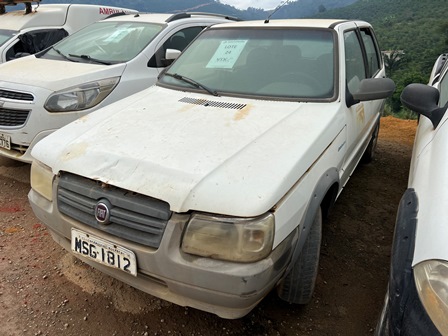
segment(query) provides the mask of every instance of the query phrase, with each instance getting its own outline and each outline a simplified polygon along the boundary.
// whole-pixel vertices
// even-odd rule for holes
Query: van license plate
[[[0,134],[0,148],[4,148],[8,150],[11,150],[11,137],[8,135],[1,133]]]
[[[134,252],[126,248],[117,245],[103,239],[84,232],[77,229],[72,228],[71,233],[71,248],[73,253],[80,255],[89,259],[110,267],[121,270],[137,277],[137,264]]]

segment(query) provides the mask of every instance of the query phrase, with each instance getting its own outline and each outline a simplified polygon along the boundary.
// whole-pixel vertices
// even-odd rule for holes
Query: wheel
[[[377,145],[378,140],[379,126],[380,126],[379,121],[378,121],[369,143],[361,159],[362,164],[363,163],[369,163],[373,161],[375,152]]]
[[[282,281],[277,288],[278,297],[290,303],[301,304],[307,304],[311,300],[315,285],[318,269],[321,242],[322,232],[322,214],[320,206],[316,213],[309,233],[302,250],[298,258],[295,262],[292,268]]]
[[[321,84],[318,80],[309,74],[300,71],[297,71],[289,73],[283,75],[279,77],[278,82],[289,82],[305,84],[312,88],[316,89],[320,88]]]

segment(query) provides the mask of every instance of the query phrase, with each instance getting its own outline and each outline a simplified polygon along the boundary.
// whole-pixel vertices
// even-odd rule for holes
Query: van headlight
[[[47,111],[52,112],[63,112],[78,111],[88,109],[94,107],[106,98],[111,93],[118,83],[120,79],[119,77],[115,77],[87,83],[53,93],[47,100],[44,106]]]
[[[52,202],[52,187],[54,175],[51,169],[47,166],[37,160],[33,160],[31,167],[30,180],[31,188],[38,193],[48,200]]]
[[[223,260],[239,262],[254,262],[262,259],[268,256],[272,249],[274,237],[275,220],[273,215],[269,213],[262,216],[253,218],[236,218],[215,216],[200,214],[193,214],[185,229],[182,244],[182,251],[186,253],[206,257]]]
[[[448,265],[447,261],[431,260],[422,262],[414,267],[414,277],[419,297],[426,311],[434,324],[438,329],[442,335],[448,335]]]

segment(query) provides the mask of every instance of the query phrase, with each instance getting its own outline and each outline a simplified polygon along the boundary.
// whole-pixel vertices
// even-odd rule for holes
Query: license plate
[[[126,248],[122,247],[98,237],[92,235],[76,229],[72,228],[71,233],[71,246],[72,252],[83,256],[89,259],[110,267],[121,270],[137,277],[137,264],[134,252]]]
[[[4,148],[8,150],[11,150],[11,137],[8,135],[1,133],[0,134],[0,148]]]

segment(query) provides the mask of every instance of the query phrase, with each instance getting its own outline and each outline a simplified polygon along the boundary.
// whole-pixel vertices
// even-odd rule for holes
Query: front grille
[[[20,110],[10,109],[0,108],[0,126],[21,126],[25,124],[28,117],[30,111],[28,110]]]
[[[34,99],[33,95],[28,93],[19,92],[6,90],[0,89],[0,98],[10,99],[13,100],[28,101],[32,102]]]
[[[102,183],[98,181],[88,179],[69,173],[62,173],[59,180],[57,196],[58,208],[60,212],[91,227],[130,241],[154,248],[158,248],[171,213],[168,203],[156,199]],[[100,201],[109,203],[110,217],[110,223],[106,225],[98,222],[95,217],[95,206]]]

